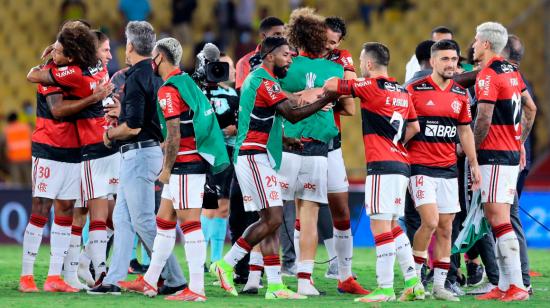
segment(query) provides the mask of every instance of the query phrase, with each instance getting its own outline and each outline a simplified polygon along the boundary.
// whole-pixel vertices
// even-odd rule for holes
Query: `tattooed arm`
[[[493,102],[483,101],[483,100],[478,102],[478,107],[477,116],[474,127],[474,131],[475,147],[477,151],[487,135],[490,127],[495,106]]]
[[[166,121],[167,131],[167,135],[166,140],[164,144],[164,162],[162,171],[159,177],[159,181],[165,184],[168,184],[172,168],[175,162],[178,153],[180,141],[180,118],[174,118]]]
[[[528,137],[533,125],[537,109],[537,108],[531,96],[527,90],[526,90],[521,93],[522,106],[522,110],[521,126],[522,128],[521,141],[523,144]]]

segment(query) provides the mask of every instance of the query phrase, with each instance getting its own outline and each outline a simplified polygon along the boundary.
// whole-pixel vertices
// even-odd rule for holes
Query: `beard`
[[[273,70],[273,74],[278,78],[281,79],[285,77],[286,77],[287,73],[287,66],[279,66],[275,65]]]

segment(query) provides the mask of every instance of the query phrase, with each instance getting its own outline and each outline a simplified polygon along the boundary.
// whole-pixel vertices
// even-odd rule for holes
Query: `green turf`
[[[21,247],[14,245],[0,247],[0,307],[111,307],[137,307],[141,305],[153,306],[183,305],[183,303],[165,301],[162,297],[150,299],[140,295],[124,293],[120,296],[92,296],[84,293],[76,294],[51,294],[42,292],[34,294],[22,294],[17,291],[18,280],[20,272]],[[327,265],[316,265],[314,276],[315,281],[318,288],[327,292],[326,296],[299,301],[267,301],[263,299],[263,295],[231,297],[227,295],[218,287],[211,285],[214,280],[208,273],[206,277],[206,290],[208,301],[204,304],[196,303],[196,305],[212,305],[228,307],[274,307],[281,305],[295,307],[317,307],[336,308],[345,305],[380,307],[380,304],[373,305],[354,303],[352,295],[341,295],[336,292],[336,281],[325,279],[323,275]],[[423,302],[382,304],[386,306],[392,306],[401,305],[419,307],[484,307],[499,306],[550,307],[550,250],[531,250],[529,254],[533,270],[543,273],[543,277],[533,277],[533,285],[535,294],[528,303],[521,303],[505,304],[498,302],[476,302],[471,295],[462,297],[460,303],[451,303],[429,300]],[[354,264],[354,272],[358,274],[360,283],[370,289],[375,286],[375,259],[373,249],[355,249]],[[49,247],[42,247],[38,256],[35,268],[36,280],[40,288],[46,276],[49,258]],[[396,292],[401,292],[402,286],[399,271],[396,267]],[[285,278],[285,283],[295,290],[296,286],[296,279]],[[176,251],[179,260],[184,260],[182,246],[177,244]],[[326,259],[325,249],[319,249],[318,260]]]

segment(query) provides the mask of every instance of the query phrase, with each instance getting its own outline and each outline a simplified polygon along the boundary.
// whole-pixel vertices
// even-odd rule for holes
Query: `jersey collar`
[[[170,78],[171,77],[176,75],[181,74],[181,70],[178,68],[177,68],[170,73],[168,75],[166,79]]]
[[[268,68],[262,63],[261,68],[262,68],[267,71],[269,75],[276,79],[277,79],[277,78],[272,71]]]
[[[440,91],[447,92],[452,88],[453,84],[454,80],[453,82],[452,78],[450,82],[445,89],[441,89],[437,83],[432,79],[431,75],[428,75],[426,78],[427,81],[435,88]]]

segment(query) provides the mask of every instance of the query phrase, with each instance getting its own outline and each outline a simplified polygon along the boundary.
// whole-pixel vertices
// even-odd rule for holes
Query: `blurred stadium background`
[[[221,42],[221,49],[236,59],[253,48],[257,42],[257,27],[263,17],[273,15],[287,21],[292,8],[300,6],[309,6],[317,8],[319,13],[325,16],[339,15],[347,21],[348,35],[341,47],[351,50],[358,70],[358,56],[362,44],[367,41],[381,41],[391,49],[390,75],[395,76],[400,82],[404,82],[405,65],[413,53],[418,42],[430,38],[430,30],[436,26],[445,25],[452,29],[464,55],[473,39],[476,26],[485,21],[497,21],[505,25],[510,33],[518,35],[522,40],[526,50],[521,70],[533,85],[539,110],[535,128],[534,165],[527,183],[528,194],[523,199],[522,206],[528,208],[550,204],[550,159],[548,155],[550,126],[550,35],[550,0],[445,0],[325,0],[278,0],[203,0],[197,1],[195,10],[187,10],[174,18],[173,2],[189,2],[173,0],[125,1],[136,7],[143,2],[149,2],[150,12],[144,17],[152,23],[160,37],[180,33],[183,28],[188,28],[188,39],[183,43],[184,49],[183,66],[192,71],[196,46],[207,41]],[[54,41],[61,22],[67,18],[83,18],[110,36],[114,59],[109,64],[109,70],[113,72],[124,66],[124,44],[123,29],[128,17],[119,8],[119,0],[0,0],[0,39],[3,43],[0,52],[0,130],[3,130],[8,114],[14,111],[20,115],[20,119],[32,123],[35,103],[35,87],[26,81],[25,76],[31,67],[40,63],[40,55],[43,49]],[[343,118],[343,150],[350,180],[360,183],[364,178],[364,158],[359,115],[351,118]],[[543,223],[550,224],[550,217],[543,208],[538,217]],[[0,168],[0,184],[10,181],[5,168]],[[0,193],[0,207],[15,194]],[[549,241],[550,235],[542,232],[539,239]],[[8,163],[2,154],[1,166]]]

